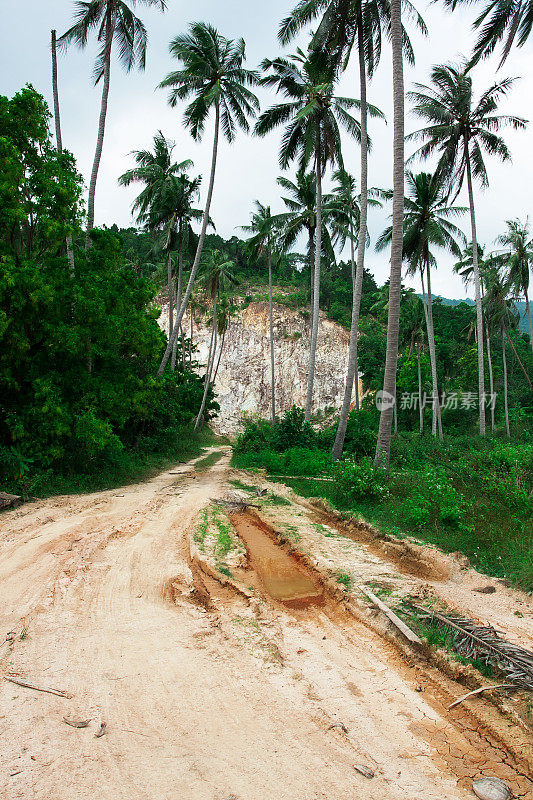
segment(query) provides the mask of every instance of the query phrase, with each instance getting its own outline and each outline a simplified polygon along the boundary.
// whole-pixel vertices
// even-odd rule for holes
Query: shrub
[[[345,460],[337,463],[334,467],[333,473],[336,481],[336,489],[344,493],[350,499],[356,501],[375,501],[383,499],[388,496],[388,477],[385,470],[375,469],[370,458],[364,458],[357,462],[350,460]]]

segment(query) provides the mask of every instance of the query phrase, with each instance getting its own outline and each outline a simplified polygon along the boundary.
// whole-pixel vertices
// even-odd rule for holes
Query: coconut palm
[[[279,220],[272,216],[270,207],[262,205],[259,201],[255,201],[256,211],[252,213],[251,225],[242,226],[242,230],[252,234],[248,242],[252,251],[260,257],[264,255],[267,261],[269,293],[269,328],[271,372],[271,415],[273,424],[276,418],[275,405],[275,367],[273,321],[273,299],[272,276],[272,239],[274,230],[279,224]]]
[[[493,261],[493,257],[490,253],[485,260],[484,248],[478,244],[478,267],[480,276],[481,299],[483,304],[487,285],[490,281],[493,275],[496,266]],[[473,255],[471,242],[464,249],[461,260],[455,263],[453,268],[454,272],[462,277],[465,286],[468,286],[473,278]],[[483,306],[483,315],[485,323],[484,329],[486,341],[487,361],[489,376],[489,386],[491,398],[494,398],[494,382],[491,339],[492,335],[491,330],[488,324],[485,309]],[[490,405],[491,417],[491,431],[495,432],[495,405],[492,401]],[[468,338],[472,335],[469,333]]]
[[[172,72],[159,84],[160,88],[170,88],[169,103],[174,108],[179,101],[194,98],[185,110],[184,123],[196,141],[202,138],[207,120],[212,110],[215,114],[214,133],[210,177],[200,235],[188,283],[177,314],[175,328],[169,340],[157,374],[162,374],[170,357],[192,289],[202,254],[208,224],[215,177],[220,129],[229,143],[234,141],[238,126],[245,131],[249,130],[248,118],[254,116],[259,109],[259,102],[249,87],[257,85],[259,78],[257,72],[245,68],[245,44],[243,39],[230,40],[221,35],[213,26],[199,22],[191,24],[188,33],[177,36],[170,44],[170,54],[180,62],[181,69]]]
[[[52,75],[52,83],[55,127],[56,135],[56,147],[60,154],[63,150],[61,127],[58,82],[57,53],[57,34],[56,30],[51,30]],[[66,247],[71,275],[74,275],[75,267],[72,240],[70,233],[66,238]]]
[[[362,290],[363,268],[357,271],[355,257],[355,247],[358,242],[358,236],[363,235],[363,229],[366,233],[366,226],[361,226],[361,198],[357,196],[355,179],[344,170],[338,170],[334,175],[335,186],[332,194],[326,199],[336,240],[343,249],[348,239],[350,243],[350,250],[352,285],[352,309],[349,351],[345,389],[339,422],[332,451],[333,458],[337,460],[341,456],[345,437],[354,383],[356,388],[356,405],[359,409],[358,374],[358,363],[357,354],[359,319]],[[376,196],[385,194],[377,189],[367,190],[367,204],[382,205]]]
[[[132,210],[138,223],[145,224],[150,231],[160,230],[164,223],[169,228],[165,241],[164,249],[166,254],[167,270],[167,285],[169,305],[169,336],[173,330],[173,317],[174,295],[171,252],[172,252],[171,230],[174,225],[174,213],[171,209],[175,204],[175,197],[179,194],[180,186],[177,177],[192,166],[192,160],[186,160],[179,163],[172,161],[172,154],[175,144],[166,139],[160,130],[153,138],[153,150],[132,151],[136,166],[122,174],[118,180],[119,185],[128,186],[135,182],[142,183],[144,187],[132,204]]]
[[[522,47],[529,37],[533,24],[533,0],[482,0],[484,6],[482,12],[475,20],[473,24],[476,29],[481,28],[474,50],[471,63],[475,64],[481,59],[487,57],[494,52],[498,45],[502,43],[502,54],[499,64],[500,68],[507,58],[515,42],[518,47]],[[445,5],[453,11],[460,5],[478,0],[444,0]]]
[[[497,254],[495,258],[507,268],[507,280],[516,298],[523,296],[525,300],[530,332],[530,344],[533,350],[533,326],[528,293],[529,289],[530,275],[533,262],[533,241],[531,237],[528,219],[523,223],[519,219],[506,221],[507,230],[496,238],[496,243],[504,248],[503,252]]]
[[[509,126],[515,129],[525,128],[526,122],[522,118],[497,114],[499,100],[507,95],[513,84],[513,79],[506,79],[493,85],[483,93],[476,104],[474,99],[472,78],[465,63],[458,66],[450,65],[434,66],[431,75],[432,85],[416,84],[416,90],[409,93],[415,115],[427,121],[428,126],[411,134],[407,139],[424,142],[412,157],[426,158],[436,154],[439,158],[437,170],[447,182],[450,190],[457,196],[466,178],[470,211],[477,326],[478,368],[479,390],[479,419],[480,435],[485,436],[484,377],[484,344],[480,273],[479,269],[473,183],[476,178],[483,188],[488,185],[488,175],[484,160],[484,154],[495,156],[502,161],[510,161],[510,153],[503,139],[497,134],[503,128]]]
[[[424,408],[422,396],[422,383],[421,354],[424,348],[424,327],[427,331],[427,318],[423,304],[419,297],[413,294],[409,294],[403,303],[400,333],[402,344],[409,347],[409,355],[415,349],[417,357],[419,428],[420,434],[422,434],[424,429]]]
[[[234,262],[227,259],[225,254],[217,250],[207,251],[203,264],[203,285],[212,303],[212,323],[210,344],[204,382],[204,390],[200,408],[195,422],[194,431],[198,429],[203,419],[208,392],[212,377],[216,351],[218,326],[217,307],[220,295],[230,284],[238,284],[233,274]]]
[[[433,414],[432,421],[432,435],[437,436],[437,428],[442,439],[442,427],[440,411],[434,331],[431,280],[431,267],[435,267],[437,262],[431,249],[438,248],[446,251],[457,257],[461,256],[461,244],[467,244],[463,232],[449,220],[467,212],[467,208],[449,205],[441,176],[437,173],[432,174],[423,172],[418,174],[408,171],[406,175],[408,194],[405,198],[403,257],[408,266],[408,274],[413,275],[419,273],[421,278],[423,305],[426,322],[432,377]],[[376,243],[376,248],[379,252],[390,245],[393,229],[389,227],[383,233]]]
[[[282,251],[285,252],[294,245],[302,234],[307,236],[308,263],[310,271],[311,303],[314,295],[314,269],[316,226],[316,178],[314,172],[299,169],[293,181],[281,175],[276,182],[288,193],[282,198],[287,210],[277,216],[280,228],[279,243]],[[321,237],[322,255],[331,261],[335,258],[327,223],[327,210],[322,204],[322,233]]]
[[[390,30],[392,49],[393,81],[393,198],[389,296],[389,309],[387,327],[387,344],[384,375],[383,396],[385,401],[382,405],[374,463],[376,467],[389,467],[393,415],[396,402],[396,378],[397,372],[402,269],[404,194],[404,83],[402,49],[403,45],[402,24],[402,0],[390,0],[391,25]]]
[[[118,50],[118,57],[123,68],[128,72],[135,67],[144,71],[146,62],[147,32],[143,22],[133,14],[132,10],[124,0],[76,0],[75,4],[74,25],[59,38],[59,44],[66,47],[74,42],[80,49],[86,47],[89,36],[92,31],[96,33],[99,49],[93,73],[96,86],[103,79],[103,83],[97,142],[89,186],[87,228],[88,233],[94,226],[94,206],[96,186],[103,146],[110,84],[111,58],[114,42]],[[166,0],[131,0],[130,5],[134,7],[138,3],[166,11]]]
[[[293,57],[264,60],[261,68],[268,73],[261,81],[265,85],[273,87],[288,100],[263,112],[256,125],[255,131],[259,136],[264,136],[280,125],[286,125],[278,159],[283,170],[294,160],[298,158],[300,169],[304,170],[312,159],[316,183],[316,233],[312,307],[312,323],[309,368],[305,413],[306,419],[310,419],[312,408],[316,352],[319,318],[320,277],[322,246],[322,180],[327,165],[342,165],[341,142],[339,124],[353,137],[360,139],[360,125],[348,111],[359,106],[359,102],[354,99],[334,96],[335,67],[322,51],[311,51],[306,55],[300,49]],[[378,111],[372,107],[372,113],[379,115]]]

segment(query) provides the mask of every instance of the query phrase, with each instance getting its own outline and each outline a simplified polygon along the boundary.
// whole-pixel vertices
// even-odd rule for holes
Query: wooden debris
[[[331,477],[314,477],[310,476],[286,475],[271,475],[270,477],[272,481],[276,481],[278,479],[303,480],[315,481],[324,482],[333,482],[336,480]]]
[[[253,503],[244,499],[235,499],[227,500],[212,498],[212,502],[222,507],[226,508],[230,508],[236,510],[245,510],[250,507],[260,509],[262,506]]]
[[[69,699],[71,699],[72,695],[62,690],[48,687],[42,687],[35,684],[34,683],[10,676],[4,676],[4,679],[19,686],[41,692],[48,693]]]
[[[363,588],[361,591],[384,613],[392,624],[413,644],[422,645],[421,639],[407,626],[405,622],[398,617],[388,606],[369,590]]]
[[[353,767],[356,771],[368,779],[372,779],[375,775],[374,771],[365,765],[358,764],[354,764]]]
[[[513,796],[510,788],[508,784],[500,779],[493,777],[483,777],[473,782],[473,791],[480,800],[511,800]]]
[[[491,585],[486,586],[477,587],[472,590],[477,593],[488,594],[492,594],[496,592],[496,588],[495,587]]]
[[[498,689],[516,689],[520,688],[513,684],[497,684],[495,685],[489,685],[481,687],[475,690],[468,693],[452,703],[448,707],[448,711],[461,703],[467,699],[471,697],[482,693],[489,690]]]
[[[23,501],[21,496],[14,495],[3,492],[0,492],[0,510],[8,508],[15,508],[21,505]]]
[[[101,722],[98,730],[95,734],[95,738],[99,738],[103,736],[106,732],[106,728],[107,728],[106,722]]]
[[[63,721],[68,725],[74,728],[82,729],[88,727],[91,720],[90,719],[86,720],[79,719],[75,718],[71,718],[63,717]]]
[[[348,734],[348,730],[342,721],[341,723],[334,723],[329,726],[328,729],[329,730],[336,728],[339,728],[344,734]]]

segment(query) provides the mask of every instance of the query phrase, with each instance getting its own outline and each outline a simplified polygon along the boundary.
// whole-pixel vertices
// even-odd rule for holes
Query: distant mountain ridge
[[[522,333],[529,333],[529,327],[526,309],[526,304],[524,300],[515,302],[515,304],[520,314],[520,321],[519,328]],[[469,298],[461,299],[452,299],[439,296],[435,296],[435,299],[441,300],[443,304],[451,306],[456,306],[462,303],[472,306],[475,305],[475,301]]]

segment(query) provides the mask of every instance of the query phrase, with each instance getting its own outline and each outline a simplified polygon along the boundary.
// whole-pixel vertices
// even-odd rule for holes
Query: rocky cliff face
[[[252,303],[234,317],[227,332],[215,389],[221,412],[211,425],[217,433],[234,435],[240,430],[243,416],[250,415],[268,418],[270,414],[270,368],[269,315],[267,303]],[[274,306],[275,380],[277,413],[282,413],[294,404],[304,407],[307,384],[310,337],[310,324],[304,313],[282,306]],[[340,408],[343,397],[349,345],[349,332],[320,315],[315,377],[314,412]],[[199,347],[198,359],[201,364],[207,363],[210,333],[204,324],[194,324],[194,342]],[[164,309],[160,319],[161,326],[168,331],[168,315]],[[185,330],[189,331],[190,318],[186,317]]]

